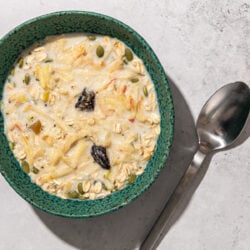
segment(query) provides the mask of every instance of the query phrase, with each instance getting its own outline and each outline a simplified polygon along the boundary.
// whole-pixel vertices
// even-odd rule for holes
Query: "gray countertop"
[[[177,174],[179,168],[187,166],[195,149],[196,141],[194,130],[194,122],[202,106],[209,96],[224,84],[239,80],[250,84],[250,0],[186,0],[182,1],[170,0],[166,1],[158,0],[149,1],[137,0],[98,0],[92,1],[70,0],[39,1],[27,0],[0,0],[0,37],[24,21],[36,16],[54,11],[75,9],[98,12],[112,16],[124,22],[133,28],[147,40],[159,58],[171,83],[177,115],[177,121],[174,146],[168,163]],[[125,208],[111,214],[87,220],[78,220],[66,219],[50,215],[33,208],[16,194],[0,175],[0,250],[64,250],[83,249],[94,250],[105,249],[110,250],[135,249],[146,235],[167,199],[164,192],[168,184],[164,182],[164,170],[153,186],[138,199]],[[219,250],[223,249],[234,250],[250,250],[250,140],[246,140],[250,134],[250,120],[247,125],[237,146],[229,150],[218,153],[211,159],[192,196],[176,217],[157,249],[162,250]]]

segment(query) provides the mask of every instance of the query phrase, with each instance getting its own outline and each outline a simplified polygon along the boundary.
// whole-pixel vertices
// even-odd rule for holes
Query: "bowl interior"
[[[170,150],[173,138],[174,114],[172,99],[169,86],[163,69],[156,56],[150,47],[143,38],[128,26],[113,18],[95,13],[74,11],[69,11],[65,12],[57,12],[36,18],[24,23],[13,30],[0,40],[0,98],[2,99],[4,82],[9,73],[12,66],[23,50],[27,48],[35,42],[43,39],[47,36],[68,33],[84,32],[102,34],[118,38],[130,47],[143,61],[154,83],[157,95],[161,118],[161,133],[158,138],[156,151],[148,163],[145,172],[140,176],[136,180],[133,184],[127,186],[122,190],[116,192],[102,199],[81,201],[75,200],[65,200],[43,191],[40,187],[35,184],[31,183],[30,178],[23,172],[9,147],[8,141],[4,134],[4,122],[2,112],[0,115],[0,141],[1,145],[0,166],[0,171],[5,178],[14,189],[19,194],[26,200],[37,207],[50,213],[67,217],[74,217],[79,218],[97,216],[117,209],[129,203],[137,197],[151,185],[158,175],[161,169],[165,166]]]

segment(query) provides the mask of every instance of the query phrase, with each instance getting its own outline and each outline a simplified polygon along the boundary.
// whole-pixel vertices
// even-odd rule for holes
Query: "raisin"
[[[93,91],[89,91],[84,88],[75,105],[75,108],[80,110],[82,111],[86,110],[87,111],[93,111],[95,106],[95,93]]]
[[[40,120],[37,120],[37,121],[30,125],[30,129],[36,134],[39,134],[40,133],[42,128],[42,124],[41,124]]]
[[[102,168],[106,169],[110,169],[110,163],[106,153],[106,148],[101,146],[98,146],[94,144],[91,149],[91,154],[95,162],[97,162]]]

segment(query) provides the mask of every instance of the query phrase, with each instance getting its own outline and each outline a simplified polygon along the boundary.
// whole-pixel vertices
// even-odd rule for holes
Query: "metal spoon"
[[[140,248],[142,250],[151,250],[156,248],[158,240],[161,238],[165,228],[174,214],[174,210],[181,200],[185,196],[185,192],[196,176],[204,160],[209,154],[218,150],[224,149],[234,142],[241,132],[249,115],[250,103],[250,89],[244,82],[236,82],[234,83],[228,84],[219,89],[206,103],[203,107],[198,118],[196,126],[199,142],[199,146],[197,152],[195,153],[192,161],[178,185],[178,186],[150,231]]]

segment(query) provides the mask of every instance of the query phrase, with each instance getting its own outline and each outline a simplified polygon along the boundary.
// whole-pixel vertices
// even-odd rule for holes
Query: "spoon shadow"
[[[97,250],[95,249],[110,250],[128,250],[138,248],[144,239],[176,187],[180,179],[188,166],[197,147],[197,137],[193,118],[185,99],[172,80],[169,77],[169,82],[173,96],[175,112],[175,126],[174,139],[169,158],[166,165],[152,186],[139,197],[128,205],[114,212],[99,217],[87,219],[73,219],[58,217],[44,212],[36,208],[33,208],[36,214],[47,227],[51,231],[59,238],[70,245],[80,249]],[[182,213],[178,215],[180,217]]]

